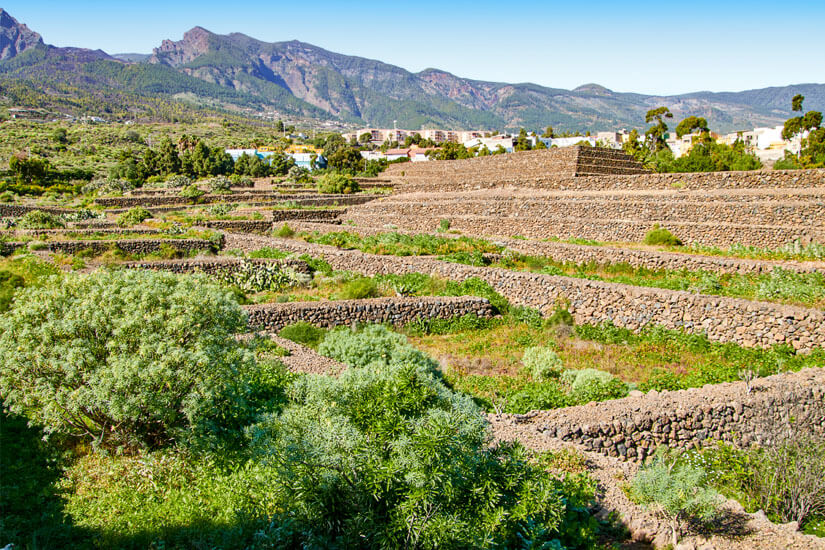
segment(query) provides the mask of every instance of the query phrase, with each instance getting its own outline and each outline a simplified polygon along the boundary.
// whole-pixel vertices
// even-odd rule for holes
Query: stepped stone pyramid
[[[576,160],[573,176],[629,175],[649,173],[641,163],[623,151],[604,148],[588,147],[574,147]]]
[[[649,173],[640,163],[622,151],[602,148],[576,146],[567,148],[528,151],[458,160],[395,164],[390,166],[385,174],[406,191],[446,189],[455,190],[462,188],[487,187],[502,185],[528,186],[553,181],[571,180],[578,177],[597,176],[623,176]]]

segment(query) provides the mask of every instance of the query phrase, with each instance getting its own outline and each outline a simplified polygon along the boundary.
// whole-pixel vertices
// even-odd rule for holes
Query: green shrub
[[[309,278],[277,263],[263,263],[241,260],[239,265],[221,269],[216,272],[215,277],[229,285],[233,285],[245,292],[252,293],[264,291],[278,291],[295,286],[305,285],[309,282]]]
[[[303,321],[301,321],[282,328],[278,335],[281,337],[312,348],[317,348],[327,331],[324,329]]]
[[[716,515],[723,500],[717,492],[707,486],[706,474],[703,468],[677,463],[660,451],[651,464],[639,471],[631,483],[629,495],[633,501],[645,507],[666,520],[670,529],[673,547],[675,547],[687,521],[693,519],[708,521]]]
[[[450,296],[463,296],[468,295],[481,297],[487,299],[499,313],[506,314],[509,310],[509,301],[494,290],[490,284],[483,280],[477,277],[471,277],[459,283],[454,281],[447,281],[445,290],[439,295]]]
[[[189,177],[182,175],[176,175],[168,178],[165,183],[167,188],[181,188],[191,185],[192,181]]]
[[[551,349],[544,347],[529,347],[523,352],[522,362],[524,366],[530,374],[531,378],[537,381],[542,381],[553,378],[557,378],[562,372],[564,368],[561,358]]]
[[[147,219],[152,218],[152,213],[140,206],[129,208],[129,211],[119,214],[116,220],[118,226],[123,227],[129,227],[141,223]]]
[[[437,229],[438,232],[446,232],[450,229],[451,223],[449,219],[444,219],[440,220],[439,225]]]
[[[299,256],[299,260],[305,261],[312,271],[313,273],[318,272],[322,273],[328,276],[333,274],[333,270],[330,264],[325,260],[321,258],[313,258],[306,254]]]
[[[312,183],[313,180],[309,170],[306,168],[298,166],[292,166],[289,170],[287,174],[287,180],[296,183]]]
[[[77,222],[95,219],[105,219],[106,215],[105,212],[91,210],[87,208],[80,208],[70,212],[61,214],[61,217],[68,222]]]
[[[510,306],[508,314],[512,321],[525,324],[531,328],[536,329],[541,329],[545,323],[540,311],[526,306]]]
[[[644,244],[650,245],[681,246],[683,243],[668,230],[659,226],[659,224],[654,224],[653,228],[645,234]]]
[[[39,210],[26,212],[17,222],[17,227],[21,229],[53,229],[65,227],[65,221],[58,215]]]
[[[825,519],[825,487],[822,483],[822,477],[825,470],[825,440],[814,438],[791,429],[785,433],[773,433],[771,444],[743,449],[722,443],[685,456],[687,463],[701,463],[706,465],[710,483],[726,496],[737,499],[750,513],[762,509],[772,521],[779,523],[797,522],[801,529],[812,521]],[[773,426],[773,432],[782,431]]]
[[[133,190],[137,187],[136,183],[125,179],[113,178],[107,178],[92,181],[82,186],[82,194],[91,194],[95,193],[99,195],[108,194],[121,194],[125,192]]]
[[[231,193],[231,188],[233,184],[229,177],[223,176],[216,176],[205,181],[210,192],[215,193]]]
[[[339,173],[327,173],[319,177],[317,183],[317,189],[319,193],[334,194],[350,194],[360,192],[360,187],[356,181],[350,177]]]
[[[240,374],[254,368],[253,358],[234,340],[234,334],[247,328],[245,314],[228,294],[202,276],[179,276],[150,270],[99,271],[88,275],[69,274],[60,279],[52,279],[46,287],[24,289],[9,311],[0,318],[0,389],[6,406],[16,412],[23,412],[49,432],[58,432],[86,438],[105,446],[123,445],[156,447],[217,431],[234,415],[245,412],[245,386]]]
[[[19,275],[10,272],[6,270],[0,270],[0,313],[5,312],[10,306],[16,290],[22,288],[25,284],[24,278]]]
[[[191,184],[182,188],[179,194],[182,197],[190,199],[194,202],[196,202],[207,193],[202,190],[195,184]]]
[[[380,295],[379,289],[374,279],[366,277],[359,277],[344,284],[341,290],[335,295],[335,299],[344,300],[373,298]]]
[[[254,187],[254,181],[250,177],[237,174],[233,174],[228,177],[231,183],[231,186],[236,187]]]
[[[341,327],[329,332],[321,343],[318,348],[319,353],[337,360],[356,368],[371,366],[377,367],[390,365],[411,364],[428,371],[435,372],[439,366],[436,362],[410,345],[404,336],[391,331],[382,325],[368,325],[361,330],[357,330]]]
[[[593,401],[600,401],[624,397],[630,392],[628,386],[623,382],[607,372],[591,368],[576,370],[567,370],[561,374],[561,380],[570,387],[570,396],[576,401],[583,404]]]
[[[285,238],[290,238],[295,235],[295,231],[285,222],[279,229],[274,232],[274,237]]]
[[[518,414],[523,414],[533,410],[547,410],[569,406],[574,404],[562,387],[551,381],[538,383],[536,382],[526,384],[522,389],[506,395],[505,399],[504,412]]]
[[[299,537],[292,546],[310,540],[320,547],[362,547],[366,546],[436,548],[481,547],[559,547],[559,543],[585,547],[594,544],[594,533],[574,512],[589,505],[593,497],[592,486],[571,479],[557,480],[536,466],[530,466],[522,446],[504,443],[491,448],[485,419],[469,398],[450,391],[424,367],[404,357],[409,348],[402,338],[377,325],[355,334],[347,328],[329,333],[319,349],[329,352],[334,347],[338,359],[348,359],[353,366],[338,377],[309,377],[296,381],[290,390],[294,401],[280,416],[268,415],[249,431],[262,458],[275,469],[279,483],[281,507],[289,510]]]

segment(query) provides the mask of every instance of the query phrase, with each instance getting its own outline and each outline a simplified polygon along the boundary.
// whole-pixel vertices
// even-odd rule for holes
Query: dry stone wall
[[[420,272],[460,281],[473,277],[480,277],[514,304],[533,307],[548,315],[563,301],[578,323],[598,324],[609,321],[620,327],[636,330],[651,325],[697,333],[706,333],[710,340],[735,343],[748,347],[767,347],[784,343],[803,351],[825,346],[825,312],[815,309],[649,288],[564,277],[448,263],[430,258],[378,256],[286,239],[272,239],[247,235],[227,234],[227,247],[253,250],[263,246],[272,246],[286,251],[324,257],[335,269],[355,271],[369,275],[393,273],[398,274]]]
[[[243,306],[249,317],[249,327],[260,330],[277,331],[286,326],[302,321],[321,327],[373,323],[389,323],[395,325],[404,325],[417,319],[448,318],[470,314],[488,318],[493,315],[493,308],[486,299],[469,296],[455,297],[379,298],[375,299],[334,301],[330,302],[300,302]]]
[[[583,238],[604,241],[642,241],[646,233],[656,223],[669,229],[685,242],[719,246],[735,244],[774,248],[798,240],[804,244],[825,241],[825,185],[815,189],[725,190],[702,191],[530,192],[522,190],[398,195],[350,209],[346,216],[358,225],[371,226],[395,225],[406,230],[432,232],[444,218],[450,220],[451,228],[471,235],[488,236],[507,236],[520,235],[535,239],[558,238]]]
[[[437,161],[391,165],[385,173],[403,192],[420,191],[448,191],[482,189],[512,186],[524,188],[585,191],[590,190],[715,189],[811,188],[825,186],[825,170],[761,171],[660,174],[656,173],[626,173],[626,159],[621,152],[598,149],[572,147],[563,149],[524,152],[454,161]]]
[[[164,246],[168,246],[183,252],[191,252],[195,251],[210,252],[215,248],[215,243],[209,240],[197,239],[144,239],[140,240],[92,240],[58,241],[44,242],[41,249],[53,252],[60,252],[68,254],[74,254],[81,251],[90,250],[97,254],[105,252],[115,246],[127,254],[147,254],[159,251]]]
[[[772,443],[780,430],[791,424],[801,433],[825,438],[825,368],[810,368],[794,373],[787,373],[754,380],[749,387],[745,382],[726,383],[672,392],[650,392],[644,395],[547,411],[534,411],[525,415],[500,415],[496,422],[516,424],[550,437],[582,445],[584,449],[627,460],[640,461],[654,452],[657,447],[690,448],[714,441],[726,441],[743,446]]]
[[[825,272],[825,261],[813,261],[805,262],[757,260],[672,252],[603,246],[580,245],[568,243],[504,238],[494,241],[511,250],[527,255],[548,257],[560,262],[568,262],[578,264],[593,262],[601,265],[622,263],[653,270],[674,270],[707,271],[719,273],[767,273],[779,268],[800,273]],[[416,232],[383,228],[308,222],[291,224],[294,230],[320,233],[345,231],[364,236],[384,234],[390,231],[412,234]],[[443,232],[437,236],[449,238],[459,236]]]
[[[310,275],[311,271],[306,262],[295,258],[275,259],[244,259],[220,257],[204,258],[173,260],[137,262],[128,262],[121,265],[125,267],[135,269],[146,269],[167,271],[180,274],[189,273],[201,273],[212,275],[229,272],[242,268],[244,263],[261,264],[274,264],[291,269],[296,272]]]
[[[303,193],[294,194],[267,193],[269,194],[231,194],[205,195],[198,200],[196,204],[233,203],[244,202],[251,203],[276,204],[288,201],[294,201],[300,204],[315,205],[350,204],[360,204],[375,199],[376,195],[356,195],[316,194],[309,196]],[[182,206],[193,205],[193,199],[181,196],[160,196],[107,197],[95,199],[95,204],[108,208],[128,208],[137,206],[152,207],[178,205]]]

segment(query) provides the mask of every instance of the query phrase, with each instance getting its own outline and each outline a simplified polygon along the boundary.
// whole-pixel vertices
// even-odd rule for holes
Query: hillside
[[[693,115],[707,118],[712,129],[725,132],[781,123],[790,116],[790,97],[802,92],[808,109],[825,110],[825,84],[805,84],[739,92],[699,92],[676,96],[656,96],[615,92],[597,84],[587,84],[572,90],[545,87],[530,83],[513,84],[466,79],[434,68],[415,73],[380,61],[340,54],[298,41],[267,43],[239,33],[219,35],[197,26],[186,32],[180,41],[166,40],[149,55],[134,53],[109,55],[102,51],[46,46],[38,35],[0,9],[0,53],[0,84],[6,97],[20,105],[51,104],[68,111],[98,106],[104,112],[119,116],[132,113],[150,118],[165,117],[183,100],[188,108],[218,109],[248,116],[264,113],[320,119],[336,119],[346,123],[415,128],[428,127],[503,129],[539,129],[549,125],[558,129],[595,131],[644,126],[644,113],[651,108],[666,104],[678,119]],[[81,105],[72,105],[76,95]],[[22,94],[21,87],[31,90]]]

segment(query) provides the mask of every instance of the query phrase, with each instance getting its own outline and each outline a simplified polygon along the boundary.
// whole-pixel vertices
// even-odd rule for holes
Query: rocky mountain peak
[[[42,36],[28,28],[25,24],[21,24],[4,9],[0,7],[0,60],[10,59],[30,48],[43,44]]]
[[[153,53],[149,59],[149,63],[157,63],[166,64],[175,67],[185,64],[208,52],[210,48],[210,39],[214,34],[200,26],[197,26],[184,33],[182,41],[173,41],[169,39],[165,39],[159,47],[153,49]]]

